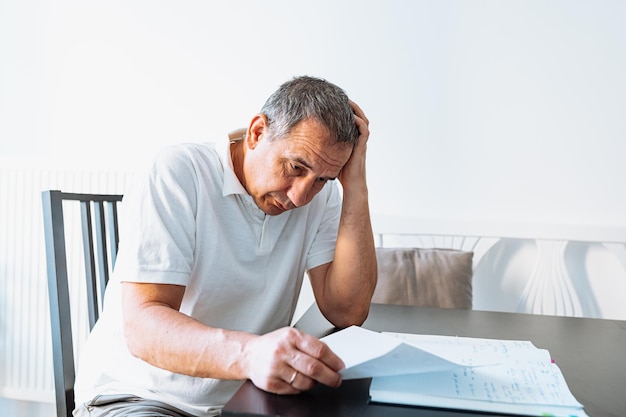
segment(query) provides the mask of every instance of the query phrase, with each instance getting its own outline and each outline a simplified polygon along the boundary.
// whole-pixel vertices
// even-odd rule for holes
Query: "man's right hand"
[[[317,382],[332,387],[338,387],[341,383],[341,377],[338,372],[345,367],[342,360],[330,350],[327,345],[316,338],[291,327],[285,327],[265,335],[256,337],[248,341],[244,349],[244,367],[249,379],[258,387],[266,391],[279,394],[294,394],[311,389]]]

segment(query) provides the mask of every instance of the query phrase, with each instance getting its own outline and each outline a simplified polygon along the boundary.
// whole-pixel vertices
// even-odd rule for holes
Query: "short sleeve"
[[[315,238],[307,256],[306,269],[309,270],[321,265],[332,262],[334,256],[342,204],[342,199],[336,183],[334,181],[327,184],[327,193],[320,223]]]
[[[115,274],[120,281],[147,282],[187,285],[190,277],[194,260],[197,181],[194,166],[185,149],[179,145],[163,149],[157,156],[148,174],[125,195],[123,202],[123,213],[119,253]]]

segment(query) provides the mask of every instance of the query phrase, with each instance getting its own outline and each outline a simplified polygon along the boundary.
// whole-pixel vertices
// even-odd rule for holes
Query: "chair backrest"
[[[122,195],[85,194],[67,193],[55,190],[42,191],[42,200],[51,324],[54,376],[57,417],[70,417],[75,406],[74,394],[75,368],[72,331],[72,318],[70,306],[70,284],[68,278],[68,265],[65,232],[64,203],[80,205],[80,226],[84,259],[89,330],[92,329],[98,318],[109,274],[115,263],[118,246],[117,203],[122,200]]]
[[[433,307],[472,309],[473,296],[472,286],[473,270],[473,252],[449,249],[401,248],[377,248],[376,253],[378,264],[378,283],[372,299],[374,303],[407,305]]]

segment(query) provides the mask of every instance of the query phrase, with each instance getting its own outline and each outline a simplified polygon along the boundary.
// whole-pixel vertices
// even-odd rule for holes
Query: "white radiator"
[[[16,167],[0,167],[0,397],[34,401],[53,402],[54,398],[51,343],[41,200],[41,191],[47,189],[58,189],[66,192],[105,193],[123,194],[135,175],[131,172],[69,171],[34,169],[27,169]],[[78,250],[68,252],[68,266],[70,278],[77,277],[83,267],[81,254]],[[67,245],[80,244],[81,239],[77,228],[66,230]],[[85,308],[80,301],[85,288],[75,284],[71,291],[80,295],[79,301],[77,308]],[[86,333],[86,325],[79,323],[80,328]]]

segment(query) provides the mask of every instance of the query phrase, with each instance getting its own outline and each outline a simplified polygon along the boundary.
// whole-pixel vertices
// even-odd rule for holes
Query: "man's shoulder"
[[[200,160],[212,160],[219,161],[219,156],[215,144],[210,142],[187,142],[170,145],[163,148],[156,154],[156,163],[169,165],[176,164],[191,165]]]
[[[184,143],[173,144],[162,148],[159,154],[170,156],[185,156],[183,155],[191,156],[210,155],[217,154],[216,144],[212,142],[182,142]]]

